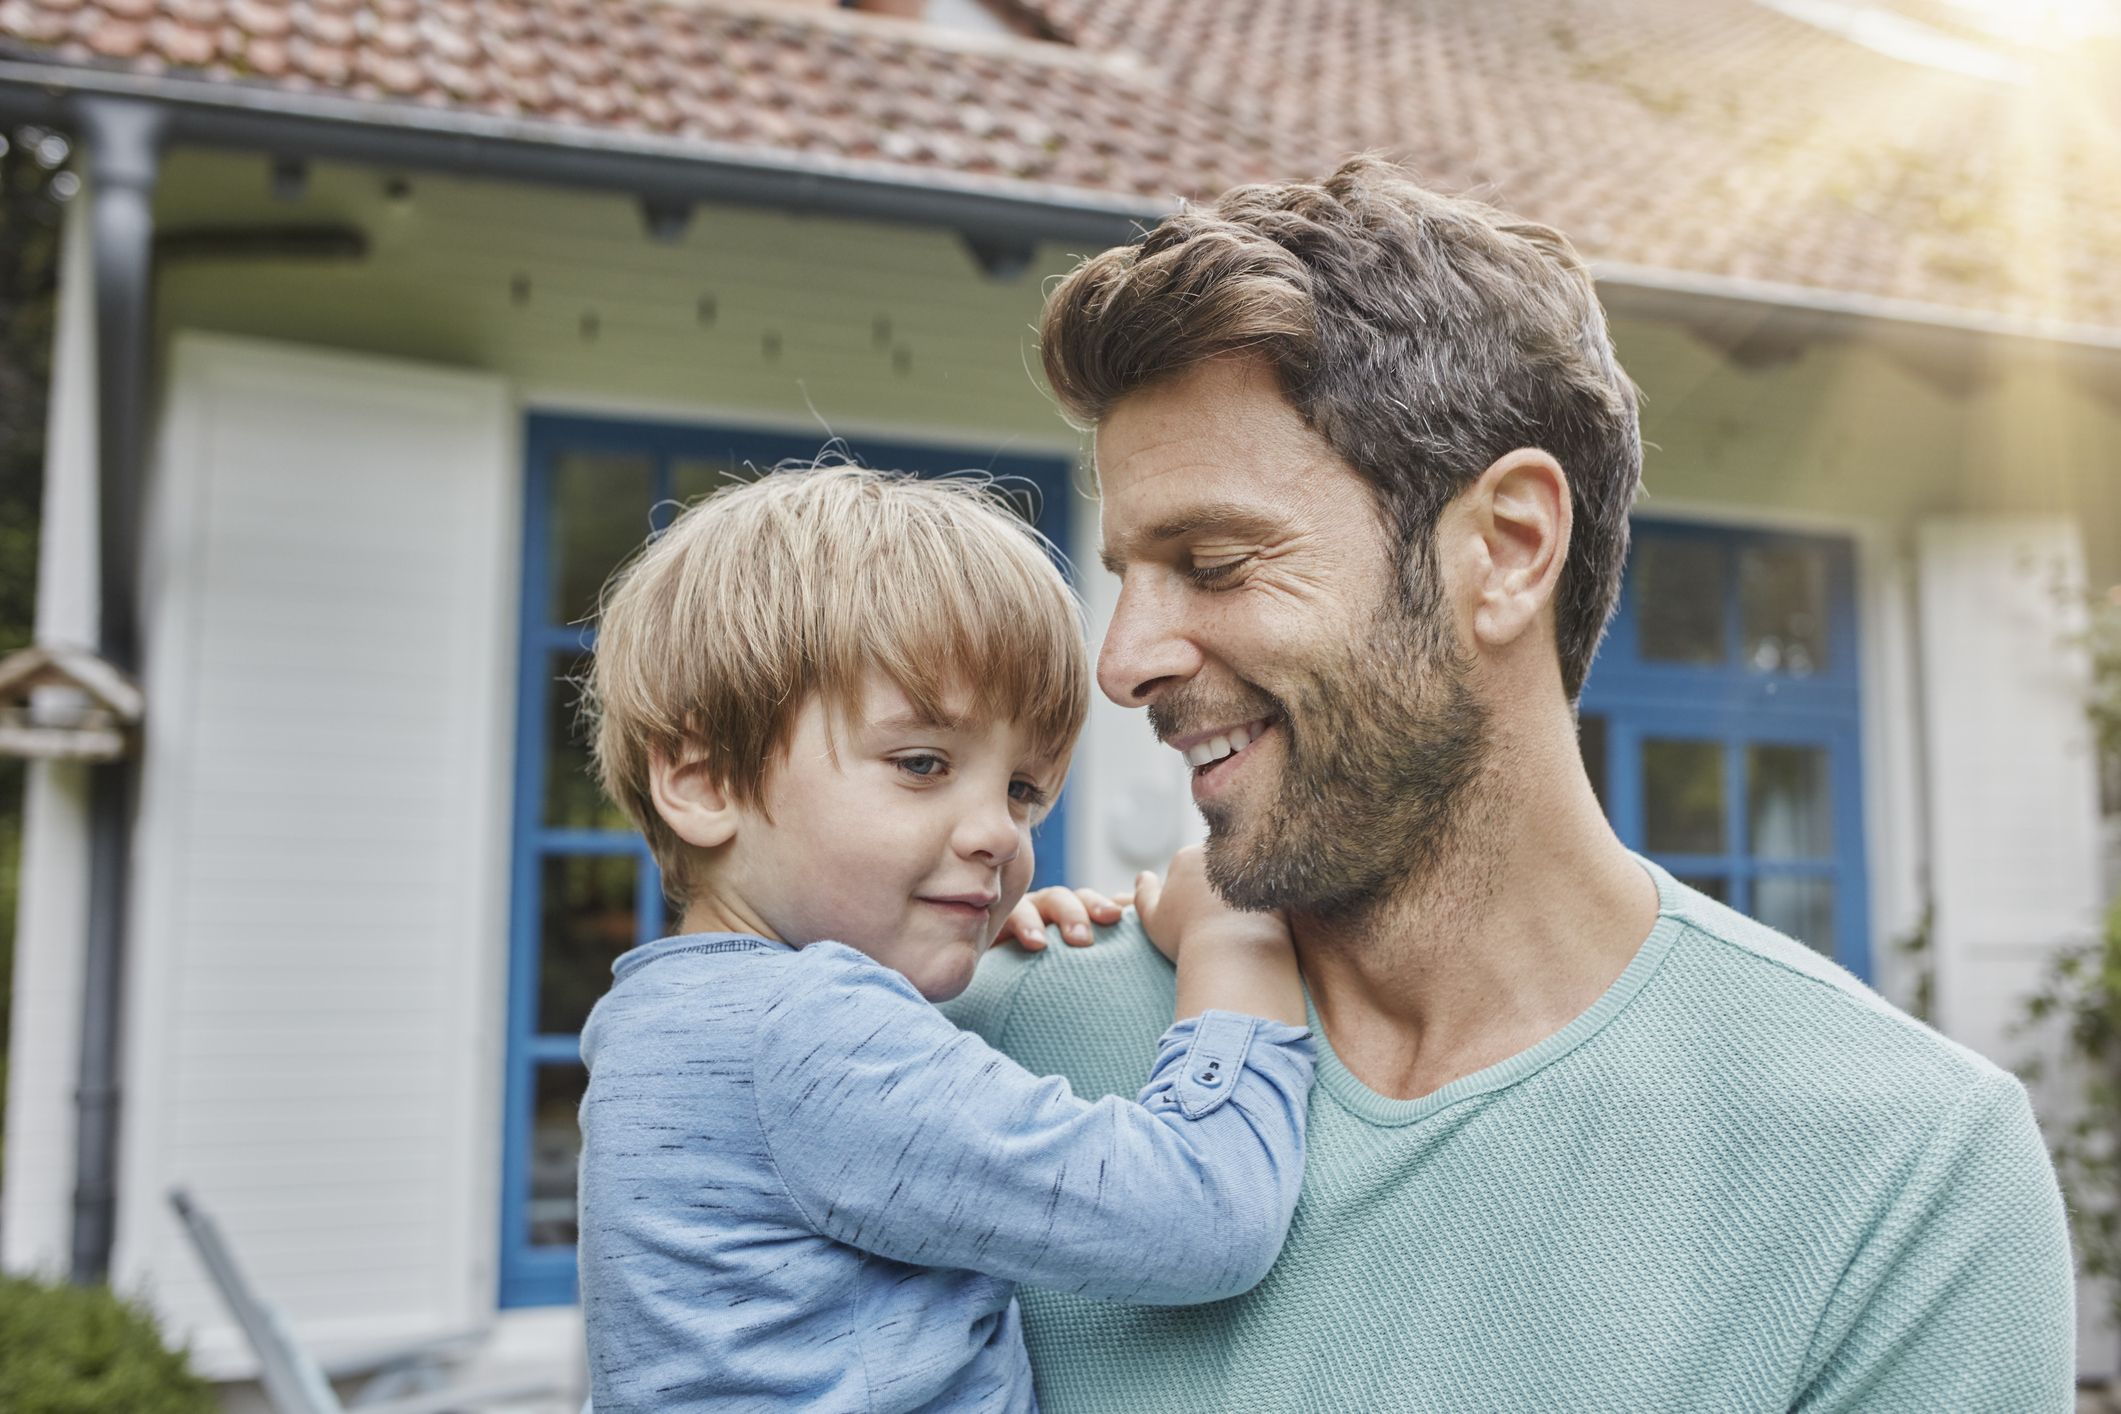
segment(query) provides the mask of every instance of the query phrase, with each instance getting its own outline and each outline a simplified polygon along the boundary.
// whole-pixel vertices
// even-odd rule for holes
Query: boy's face
[[[843,942],[901,973],[929,1000],[947,1000],[967,987],[978,958],[1023,894],[1034,870],[1030,830],[1059,789],[1066,764],[1039,760],[1025,728],[1014,723],[966,719],[947,724],[924,720],[889,679],[871,675],[857,709],[841,720],[815,696],[797,715],[788,751],[768,767],[757,807],[741,807],[734,837],[702,876],[686,922],[709,916],[799,946],[822,939]]]

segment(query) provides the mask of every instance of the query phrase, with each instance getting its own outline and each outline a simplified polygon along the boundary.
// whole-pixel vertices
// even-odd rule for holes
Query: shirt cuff
[[[1176,1106],[1190,1119],[1201,1119],[1225,1104],[1237,1088],[1239,1078],[1257,1047],[1288,1053],[1308,1083],[1312,1048],[1309,1029],[1240,1013],[1211,1010],[1173,1024],[1164,1034],[1159,1046],[1159,1061],[1149,1086],[1143,1101],[1162,1107]]]

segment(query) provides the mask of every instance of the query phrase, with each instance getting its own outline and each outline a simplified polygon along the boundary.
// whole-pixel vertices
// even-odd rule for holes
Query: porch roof
[[[1793,0],[1485,0],[1477,6],[1354,0],[1012,0],[1055,40],[975,37],[920,23],[730,0],[0,0],[0,51],[28,70],[319,100],[345,120],[460,122],[522,142],[687,154],[1124,216],[1149,215],[1238,181],[1313,173],[1351,149],[1391,150],[1440,187],[1473,191],[1567,230],[1610,281],[2114,345],[2121,329],[2121,82],[2121,45],[2048,55],[1947,34],[1929,51],[1877,44],[1794,17],[1823,7]]]

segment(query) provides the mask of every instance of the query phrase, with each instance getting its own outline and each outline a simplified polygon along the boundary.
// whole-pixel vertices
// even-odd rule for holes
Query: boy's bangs
[[[843,631],[828,632],[828,662],[819,688],[845,708],[857,704],[867,672],[880,671],[900,689],[915,710],[942,723],[960,716],[1021,723],[1042,760],[1066,761],[1087,714],[1088,672],[1081,622],[1071,598],[1028,535],[1017,545],[967,546],[945,526],[928,526],[935,540],[957,539],[955,546],[900,540],[837,584]]]

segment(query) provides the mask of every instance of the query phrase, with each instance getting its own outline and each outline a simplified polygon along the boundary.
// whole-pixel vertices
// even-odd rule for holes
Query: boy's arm
[[[1140,1101],[1077,1099],[1063,1079],[1034,1076],[974,1036],[957,1030],[900,976],[846,950],[820,945],[816,969],[761,1017],[753,1090],[769,1153],[793,1201],[818,1233],[909,1264],[960,1268],[1102,1298],[1154,1305],[1225,1299],[1258,1283],[1279,1252],[1299,1187],[1312,1056],[1308,1031],[1260,1018],[1213,1011],[1167,1031]]]
[[[2063,1205],[2024,1088],[1999,1073],[1960,1104],[1904,1177],[1829,1301],[1808,1365],[1807,1386],[1792,1407],[1801,1414],[1889,1414],[1945,1408],[1966,1414],[2064,1414],[2074,1406],[2074,1281]]]

